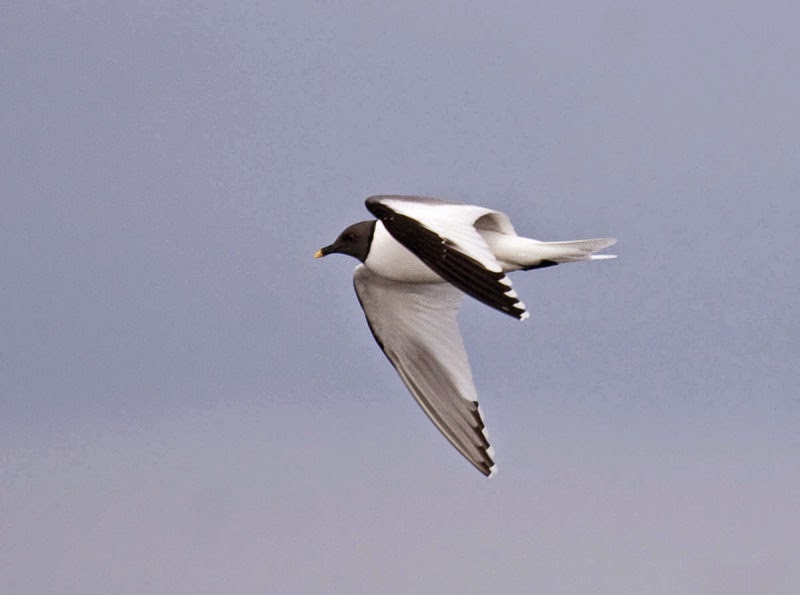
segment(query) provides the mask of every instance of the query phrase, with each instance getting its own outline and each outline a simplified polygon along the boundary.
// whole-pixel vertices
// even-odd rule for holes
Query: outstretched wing
[[[392,236],[440,276],[469,295],[494,308],[522,320],[528,317],[525,305],[520,301],[508,278],[489,247],[475,227],[479,219],[481,229],[491,229],[511,235],[515,235],[508,217],[502,213],[481,207],[423,197],[401,196],[373,196],[366,200],[366,208],[380,220]]]
[[[374,337],[420,406],[451,444],[484,475],[490,475],[493,467],[493,452],[486,436],[469,365],[457,324],[456,316],[463,297],[461,291],[446,283],[423,284],[396,282],[371,273],[364,265],[359,265],[354,271],[354,287]]]

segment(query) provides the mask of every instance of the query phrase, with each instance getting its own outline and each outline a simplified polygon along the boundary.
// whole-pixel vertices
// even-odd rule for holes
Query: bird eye
[[[343,240],[348,242],[354,240],[355,237],[353,233],[348,233],[343,236]]]

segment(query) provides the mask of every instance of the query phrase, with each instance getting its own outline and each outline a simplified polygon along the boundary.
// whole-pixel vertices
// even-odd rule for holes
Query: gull
[[[518,236],[506,214],[483,207],[429,197],[393,195],[382,195],[366,198],[366,208],[376,219],[358,222],[344,229],[333,243],[318,250],[315,259],[338,252],[360,260],[354,271],[354,288],[373,336],[418,404],[449,442],[482,474],[489,477],[495,469],[494,452],[489,443],[470,368],[456,318],[465,294],[520,321],[530,317],[527,309],[514,290],[506,272],[538,269],[576,261],[611,259],[616,255],[594,253],[616,243],[614,238],[548,242]]]

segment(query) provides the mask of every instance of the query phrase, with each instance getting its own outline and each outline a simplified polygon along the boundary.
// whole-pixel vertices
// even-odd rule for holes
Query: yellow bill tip
[[[321,249],[318,249],[314,254],[314,258],[319,258],[324,256],[324,254]]]

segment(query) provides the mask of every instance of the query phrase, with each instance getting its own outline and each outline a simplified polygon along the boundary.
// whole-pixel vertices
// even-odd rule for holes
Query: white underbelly
[[[385,228],[381,221],[377,221],[374,231],[370,251],[364,263],[372,272],[386,278],[401,282],[418,283],[444,282],[442,278],[421,261],[414,254],[393,238]]]

